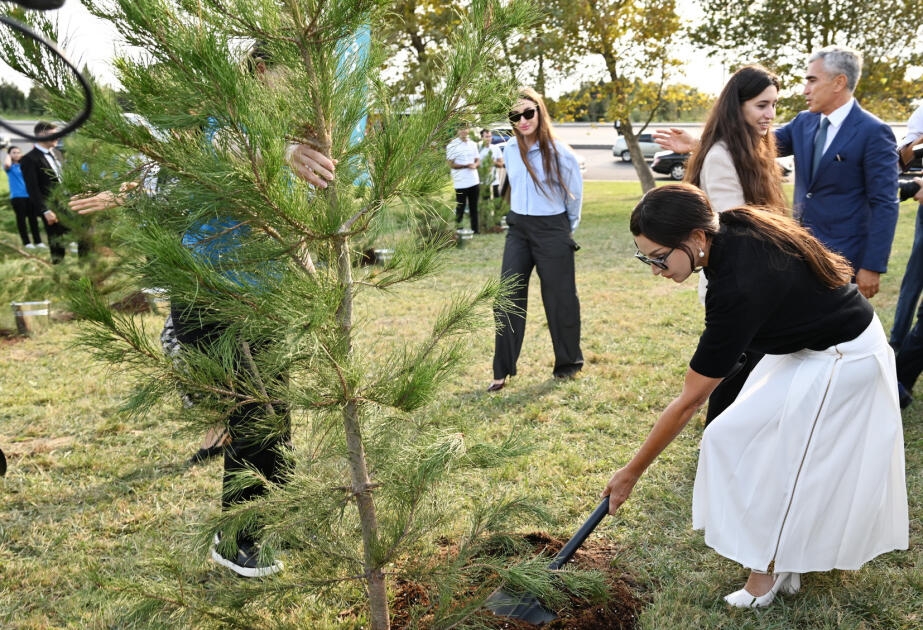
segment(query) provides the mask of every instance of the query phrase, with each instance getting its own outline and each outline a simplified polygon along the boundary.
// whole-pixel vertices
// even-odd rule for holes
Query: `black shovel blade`
[[[517,596],[498,589],[485,601],[485,606],[496,615],[522,620],[535,625],[541,625],[556,619],[556,615],[543,606],[536,596],[527,593]],[[587,520],[565,545],[548,566],[552,570],[558,569],[568,562],[577,550],[608,513],[609,499],[605,497]]]
[[[558,617],[542,605],[536,597],[530,594],[512,595],[499,588],[485,601],[485,607],[496,615],[517,619],[535,625],[542,625],[554,620]]]

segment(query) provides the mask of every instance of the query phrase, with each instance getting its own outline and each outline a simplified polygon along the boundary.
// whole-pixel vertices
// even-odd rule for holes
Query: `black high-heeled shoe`
[[[505,387],[506,381],[498,383],[491,383],[486,391],[489,392],[496,392],[501,390]]]

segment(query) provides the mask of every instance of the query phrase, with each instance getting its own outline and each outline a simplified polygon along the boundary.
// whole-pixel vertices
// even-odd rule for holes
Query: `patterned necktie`
[[[46,155],[50,164],[51,164],[57,178],[60,183],[61,179],[61,165],[52,151],[47,151]]]
[[[828,118],[823,118],[820,124],[814,139],[812,169],[812,180],[816,174],[823,153],[827,135],[827,129],[830,123]]]

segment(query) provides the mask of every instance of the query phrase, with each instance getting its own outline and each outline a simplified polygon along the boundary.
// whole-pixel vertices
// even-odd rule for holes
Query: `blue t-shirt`
[[[9,183],[10,197],[11,199],[22,198],[28,198],[28,194],[22,173],[20,163],[13,163],[7,171],[6,170]]]

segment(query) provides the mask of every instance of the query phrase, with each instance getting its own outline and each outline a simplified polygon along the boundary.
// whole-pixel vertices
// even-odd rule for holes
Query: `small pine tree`
[[[143,412],[179,383],[200,398],[190,422],[211,423],[202,408],[225,410],[242,403],[267,405],[264,433],[280,432],[278,405],[294,409],[313,426],[311,451],[290,454],[296,465],[289,484],[271,485],[269,495],[223,512],[202,528],[201,547],[216,528],[228,533],[258,523],[265,548],[287,544],[298,561],[278,579],[222,588],[220,594],[158,579],[140,579],[125,588],[143,595],[135,618],[165,625],[210,623],[251,627],[268,622],[240,607],[241,597],[298,606],[306,592],[333,595],[361,582],[371,628],[389,628],[387,572],[423,567],[439,579],[439,595],[429,617],[450,626],[471,612],[487,592],[460,606],[450,599],[485,533],[539,512],[506,500],[477,510],[456,558],[441,565],[410,557],[420,541],[444,520],[448,508],[437,492],[450,471],[494,465],[523,450],[513,439],[497,446],[466,444],[460,433],[419,415],[463,357],[464,334],[482,327],[495,301],[504,299],[502,287],[493,281],[471,294],[448,297],[429,334],[415,346],[384,349],[363,344],[355,311],[366,292],[395,290],[400,284],[426,278],[438,268],[452,231],[431,229],[445,190],[444,147],[460,119],[497,120],[509,107],[512,89],[491,70],[502,39],[535,16],[521,1],[474,0],[459,20],[451,52],[441,63],[439,87],[418,105],[394,99],[379,75],[383,54],[375,35],[387,3],[376,0],[289,1],[249,0],[166,2],[159,0],[85,1],[91,12],[114,23],[126,43],[143,51],[141,56],[116,60],[122,95],[151,126],[127,120],[113,96],[98,90],[96,112],[81,133],[126,147],[159,169],[157,195],[134,194],[123,214],[127,229],[120,235],[139,256],[128,265],[139,286],[162,287],[177,303],[195,303],[228,327],[214,351],[202,354],[188,349],[182,370],[163,355],[134,318],[113,314],[104,298],[85,285],[75,295],[74,309],[90,323],[83,343],[108,361],[133,368],[142,378],[128,408]],[[178,236],[198,223],[220,215],[248,228],[235,259],[205,264],[183,247]],[[327,189],[315,189],[293,176],[284,157],[291,141],[307,144],[338,160],[335,180]],[[75,111],[77,93],[54,65],[36,64],[32,70],[54,88],[49,105],[64,118]],[[384,267],[360,267],[361,252],[387,224],[397,225],[393,259]],[[269,85],[247,71],[240,59],[256,41],[270,54],[275,68]],[[243,338],[254,345],[283,340],[253,359],[243,383],[231,369]],[[548,594],[549,578],[531,562],[522,567],[521,582]],[[498,559],[493,572],[517,581]],[[239,486],[266,481],[241,474]]]

